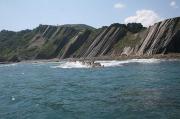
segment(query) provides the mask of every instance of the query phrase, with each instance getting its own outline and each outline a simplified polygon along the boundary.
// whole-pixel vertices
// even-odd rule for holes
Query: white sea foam
[[[96,61],[96,62],[101,64],[102,66],[107,67],[121,66],[122,66],[122,65],[121,61],[111,60],[113,61]]]
[[[15,101],[15,97],[12,96],[11,100],[14,101]]]
[[[56,66],[52,66],[52,68],[90,68],[90,66],[84,65],[80,62],[78,61],[74,62],[61,62],[60,65]]]
[[[141,63],[146,64],[155,63],[159,63],[164,60],[156,59],[129,59],[131,60],[126,60],[120,61],[116,60],[106,61],[95,61],[95,63],[99,63],[103,66],[106,67],[110,67],[123,66],[123,64],[134,63]],[[60,65],[56,66],[52,66],[52,68],[90,68],[92,67],[87,65],[80,63],[82,62],[77,61],[75,62],[60,62]]]
[[[111,67],[118,66],[122,66],[123,64],[134,63],[141,63],[145,64],[150,63],[158,63],[162,61],[159,59],[130,59],[131,60],[116,61],[118,60],[108,61],[96,61],[105,67]]]
[[[132,59],[124,61],[124,62],[122,60],[122,63],[144,63],[142,64],[153,63],[160,63],[160,62],[165,60],[157,59],[151,58],[153,59]]]
[[[18,63],[14,63],[12,64],[1,64],[0,67],[7,67],[16,66],[17,64]]]

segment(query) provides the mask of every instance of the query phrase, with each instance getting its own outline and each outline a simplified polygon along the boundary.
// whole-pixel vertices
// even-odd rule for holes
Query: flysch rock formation
[[[179,52],[180,46],[180,33],[179,35],[180,29],[180,18],[176,18],[174,19],[170,19],[157,23],[154,25],[148,28],[146,37],[145,37],[143,41],[139,46],[139,48],[137,52],[138,55],[142,55],[145,54],[150,55],[162,53],[177,52]]]
[[[51,25],[40,25],[36,28],[32,30],[25,30],[17,32],[2,30],[0,33],[0,61],[16,61],[38,59],[45,59],[58,58],[62,59],[69,58],[87,58],[103,56],[119,56],[124,55],[128,56],[135,55],[139,56],[148,55],[174,53],[180,53],[180,17],[169,19],[159,22],[148,28],[144,28],[141,24],[137,23],[121,24],[116,23],[109,26],[105,26],[101,28],[97,29],[87,25],[82,24],[62,25],[53,26]]]

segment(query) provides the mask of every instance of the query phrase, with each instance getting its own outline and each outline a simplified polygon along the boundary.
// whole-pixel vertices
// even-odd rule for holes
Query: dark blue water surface
[[[19,63],[15,65],[0,65],[0,119],[180,119],[180,61],[164,61],[159,63],[150,63],[146,64],[138,63],[130,63],[117,67],[86,69],[71,69],[51,68],[59,64],[56,63],[42,63],[38,64],[26,63]]]

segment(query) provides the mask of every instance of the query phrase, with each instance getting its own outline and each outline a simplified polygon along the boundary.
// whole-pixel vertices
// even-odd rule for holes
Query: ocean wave
[[[141,63],[145,64],[150,63],[158,63],[162,61],[159,59],[131,59],[129,60],[124,60],[120,61],[116,60],[110,61],[97,61],[97,62],[106,67],[122,66],[124,65],[122,64],[135,63]]]
[[[152,59],[132,59],[124,61],[124,62],[122,60],[122,63],[140,63],[146,64],[151,63],[160,63],[160,62],[165,60],[150,58]]]
[[[79,61],[73,62],[68,62],[70,61],[66,62],[61,62],[60,65],[56,66],[51,66],[51,68],[90,68],[90,66],[84,65]]]
[[[157,59],[129,59],[131,60],[126,60],[120,61],[116,60],[106,61],[101,60],[103,61],[95,61],[95,63],[99,63],[102,65],[100,66],[107,67],[112,67],[123,66],[123,64],[134,63],[141,63],[145,64],[154,63],[159,63],[163,60]],[[56,66],[51,66],[51,68],[91,68],[91,66],[87,65],[84,64],[79,61],[73,62],[66,61],[68,62],[61,62],[60,65]]]
[[[17,64],[18,63],[14,63],[12,64],[0,64],[0,67],[7,67],[16,66]]]

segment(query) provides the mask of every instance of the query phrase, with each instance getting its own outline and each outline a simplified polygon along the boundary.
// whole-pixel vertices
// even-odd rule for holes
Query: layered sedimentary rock
[[[118,24],[114,24],[110,26],[111,27],[106,28],[97,36],[89,47],[85,54],[84,53],[84,57],[94,57],[99,56],[106,55],[112,47],[118,40],[126,35],[126,26],[124,25]]]
[[[76,36],[79,32],[80,31],[73,28],[67,27],[61,27],[55,26],[57,27],[51,26],[52,27],[47,26],[45,30],[41,32],[42,37],[44,38],[45,42],[39,51],[36,58],[41,59],[47,59],[57,57],[58,55],[62,55],[66,46],[70,41],[70,39],[71,39]]]
[[[126,36],[120,40],[119,45],[121,46],[121,50],[117,51],[120,53],[121,51],[121,55],[128,55],[126,56],[133,55],[152,55],[156,54],[175,53],[180,53],[179,46],[180,48],[180,19],[179,17],[177,18],[169,19],[155,24],[146,29],[142,30],[141,31],[134,34],[132,33],[130,33]],[[115,48],[115,52],[117,49],[119,48]]]
[[[59,26],[45,25],[41,25],[36,28],[32,30],[25,30],[18,32],[8,31],[4,30],[0,32],[0,61],[17,61],[31,59],[39,59],[62,58],[60,59],[69,58],[84,58],[88,57],[89,58],[94,57],[105,56],[138,55],[149,55],[169,53],[180,53],[180,18],[178,17],[176,18],[170,19],[157,23],[152,26],[148,28],[144,28],[141,24],[135,23],[131,23],[126,25],[117,23],[97,29],[86,25],[81,24],[75,25],[65,25]]]
[[[71,39],[70,42],[68,42],[67,46],[66,46],[64,51],[62,55],[62,56],[59,57],[61,58],[63,58],[61,59],[71,57],[71,55],[81,47],[88,38],[91,32],[92,31],[87,30],[86,31],[80,32]]]
[[[180,18],[177,18],[173,19],[169,19],[162,22],[157,23],[154,25],[148,28],[146,37],[145,37],[140,45],[138,50],[137,53],[139,55],[143,55],[145,54],[149,55],[162,53],[175,52],[179,52],[180,42]]]

